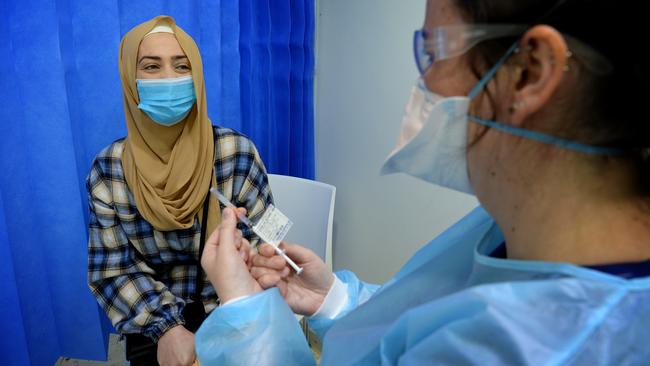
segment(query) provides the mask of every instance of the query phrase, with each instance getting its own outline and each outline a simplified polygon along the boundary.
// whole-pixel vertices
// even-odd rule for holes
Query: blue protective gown
[[[324,340],[321,365],[394,365],[398,364],[475,365],[650,365],[650,277],[627,279],[571,264],[501,259],[488,256],[504,241],[502,233],[489,215],[482,208],[478,208],[417,252],[395,277],[381,287],[365,284],[349,271],[338,272],[336,276],[348,285],[349,303],[337,319],[310,320],[310,325]],[[233,364],[314,365],[311,353],[292,313],[275,288],[216,309],[207,319],[196,335],[197,354],[203,366]]]

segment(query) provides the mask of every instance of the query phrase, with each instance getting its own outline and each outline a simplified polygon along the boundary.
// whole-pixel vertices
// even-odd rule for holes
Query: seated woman
[[[219,305],[219,296],[205,278],[199,264],[201,249],[206,238],[220,223],[220,205],[209,193],[209,188],[216,187],[236,204],[247,209],[250,215],[257,218],[272,201],[265,168],[252,141],[232,129],[213,126],[208,116],[201,58],[196,44],[170,17],[160,16],[135,27],[124,36],[120,45],[119,62],[128,135],[104,148],[94,160],[87,179],[90,212],[88,253],[89,257],[88,280],[90,288],[118,332],[127,335],[127,354],[132,366],[144,364],[192,364],[195,358],[193,333],[207,314]],[[242,228],[244,238],[253,242],[257,240],[249,229]]]
[[[386,162],[384,172],[404,172],[435,184],[475,194],[482,205],[419,251],[388,283],[380,287],[363,283],[351,272],[343,271],[333,275],[314,253],[297,245],[285,245],[286,254],[304,268],[300,275],[291,274],[284,261],[265,245],[249,270],[236,251],[242,244],[235,234],[236,217],[229,209],[217,233],[207,242],[202,264],[223,300],[237,299],[213,312],[197,333],[197,353],[203,366],[225,364],[236,358],[236,363],[313,364],[307,345],[290,311],[310,316],[310,326],[325,339],[321,365],[437,364],[452,365],[646,365],[650,359],[650,200],[650,127],[644,106],[650,94],[642,3],[604,1],[428,0],[424,28],[415,35],[416,61],[423,75],[409,101],[398,146]]]

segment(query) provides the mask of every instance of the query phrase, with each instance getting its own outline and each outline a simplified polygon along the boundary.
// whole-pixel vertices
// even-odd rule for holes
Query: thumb
[[[263,243],[258,247],[258,251],[262,256],[269,257],[276,255],[276,253],[274,249],[273,248],[272,244],[267,243]]]
[[[235,227],[237,223],[237,217],[233,209],[229,207],[226,207],[223,211],[221,226],[225,228],[231,229]]]
[[[235,214],[232,208],[226,208],[223,212],[222,221],[219,226],[219,246],[220,250],[225,250],[229,251],[231,248],[234,249],[237,247],[236,232],[236,227],[237,219]]]

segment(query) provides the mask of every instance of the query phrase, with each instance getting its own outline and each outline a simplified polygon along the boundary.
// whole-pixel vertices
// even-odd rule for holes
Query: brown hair
[[[589,54],[577,60],[582,65],[580,81],[573,104],[576,115],[573,131],[562,131],[563,137],[576,138],[594,145],[620,148],[636,163],[643,193],[650,196],[650,125],[643,107],[650,96],[650,74],[646,66],[648,59],[648,49],[645,39],[643,2],[600,0],[455,0],[456,5],[469,23],[503,23],[536,25],[546,24],[593,50],[607,63],[606,67],[589,67],[602,65]],[[499,59],[517,38],[505,38],[482,42],[469,53],[475,73],[480,76]],[[486,96],[492,100],[494,96]]]

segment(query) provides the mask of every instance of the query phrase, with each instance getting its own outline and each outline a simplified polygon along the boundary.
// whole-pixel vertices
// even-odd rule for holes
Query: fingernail
[[[226,220],[230,220],[232,218],[232,214],[231,209],[228,208],[224,210],[224,219]]]

